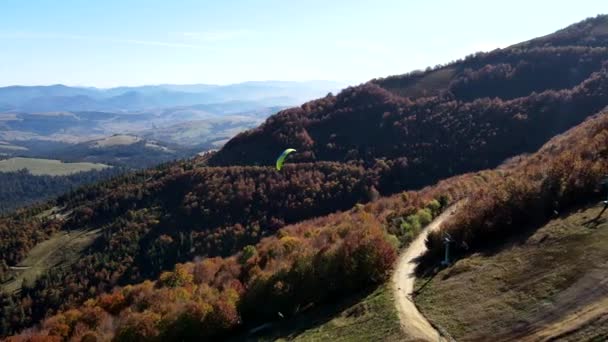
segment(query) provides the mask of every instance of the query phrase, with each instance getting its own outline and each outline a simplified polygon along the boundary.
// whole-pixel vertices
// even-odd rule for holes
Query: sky
[[[0,0],[0,86],[61,84],[104,87],[170,83],[175,84],[226,84],[258,80],[330,80],[357,84],[373,78],[388,76],[449,62],[477,51],[487,51],[550,33],[591,16],[608,12],[605,0],[516,0],[502,1],[480,0],[371,0],[367,1],[349,0],[212,0],[96,0]]]

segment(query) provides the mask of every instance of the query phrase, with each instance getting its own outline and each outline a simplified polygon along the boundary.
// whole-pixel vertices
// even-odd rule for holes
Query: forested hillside
[[[92,183],[109,178],[123,171],[119,168],[111,168],[106,170],[82,172],[72,175],[63,176],[33,175],[26,171],[8,172],[0,172],[0,208],[0,214],[5,213],[20,207],[29,205],[46,200],[58,196],[75,189],[83,185]]]
[[[468,254],[521,233],[531,226],[537,226],[556,216],[563,210],[567,210],[577,205],[592,203],[604,198],[608,189],[605,187],[608,150],[608,112],[603,112],[565,133],[552,139],[539,152],[521,159],[516,166],[494,172],[501,177],[494,177],[489,187],[480,189],[471,193],[466,204],[444,228],[457,242],[454,249],[455,254]],[[431,251],[426,257],[440,258],[443,244],[441,232],[430,235],[428,242]]]
[[[42,322],[36,334],[62,338],[188,340],[223,337],[278,317],[296,315],[302,310],[383,282],[388,276],[399,247],[407,245],[432,218],[453,201],[472,195],[466,210],[450,230],[473,250],[481,239],[493,239],[507,233],[523,214],[523,206],[533,205],[543,213],[594,193],[605,158],[606,114],[602,114],[542,148],[537,155],[516,159],[499,170],[489,170],[452,177],[418,191],[412,191],[453,175],[495,167],[508,158],[535,151],[555,135],[570,129],[608,105],[608,47],[605,43],[607,17],[597,17],[543,38],[485,54],[479,54],[432,70],[373,81],[279,113],[258,128],[235,137],[208,161],[202,158],[167,164],[80,189],[56,200],[0,218],[0,279],[14,276],[9,267],[18,264],[35,245],[61,230],[100,230],[100,236],[70,267],[52,267],[33,283],[27,283],[16,293],[2,294],[0,333],[7,335]],[[297,149],[280,172],[269,166],[285,146]],[[489,212],[505,204],[504,195],[515,203],[501,210],[494,221],[488,219]],[[432,235],[430,259],[438,254],[439,236]],[[62,215],[45,215],[51,209]]]
[[[351,210],[287,226],[274,235],[256,243],[269,229],[240,225],[230,228],[205,231],[206,227],[183,229],[191,234],[175,229],[163,230],[159,214],[147,209],[131,209],[118,220],[127,225],[120,232],[116,226],[110,227],[112,237],[101,237],[102,251],[82,260],[66,275],[54,270],[30,287],[23,288],[20,295],[28,300],[5,307],[10,326],[29,323],[19,321],[21,311],[35,319],[40,319],[40,308],[73,307],[81,299],[102,294],[78,309],[72,309],[43,323],[42,333],[69,338],[83,338],[88,335],[103,339],[115,337],[121,340],[156,338],[169,338],[191,340],[202,337],[216,338],[234,333],[237,328],[263,323],[276,318],[277,311],[288,318],[311,305],[361,290],[386,280],[400,245],[408,243],[448,202],[448,198],[459,198],[469,178],[463,178],[446,185],[416,193],[405,193],[364,205],[358,205]],[[192,255],[219,255],[212,249],[217,242],[224,244],[226,257],[202,258],[195,262],[179,265],[171,272],[158,272],[172,268],[171,263],[192,259]],[[350,175],[363,178],[369,177],[353,170],[340,177],[319,175],[335,186],[354,182]],[[148,281],[104,295],[113,286],[144,280],[147,274],[159,280],[155,282]],[[228,222],[249,209],[246,203],[234,215],[228,207],[220,212],[228,216]],[[187,208],[182,200],[182,214],[194,222],[199,222]],[[330,199],[335,190],[327,189],[316,194]],[[292,212],[287,201],[284,208],[286,213]],[[298,183],[286,183],[287,187],[297,188]],[[113,329],[106,324],[113,320],[117,324]],[[296,191],[285,195],[295,200]],[[329,171],[338,164],[326,164]],[[316,211],[320,213],[331,210],[327,207]],[[93,290],[82,288],[82,284],[92,286]],[[135,188],[126,191],[138,196]],[[359,194],[365,199],[369,192],[365,191]],[[64,302],[66,297],[73,300],[72,304]],[[7,299],[7,303],[16,303],[15,299]],[[315,164],[317,168],[324,169],[323,164]],[[347,192],[360,193],[352,188]],[[172,227],[179,227],[174,220]]]
[[[315,161],[326,160],[341,161],[360,160],[371,162],[378,158],[400,159],[405,167],[400,176],[409,187],[417,187],[454,174],[496,166],[512,155],[534,151],[554,135],[563,132],[608,105],[608,75],[605,62],[608,58],[608,47],[604,44],[608,30],[607,16],[600,16],[543,38],[543,45],[536,40],[488,53],[480,53],[432,70],[371,81],[360,86],[348,88],[335,96],[329,96],[279,113],[271,117],[259,128],[240,134],[229,142],[211,161],[213,165],[270,165],[275,155],[267,152],[292,147],[299,151],[294,161]]]
[[[102,229],[103,233],[88,252],[70,269],[53,269],[30,288],[23,288],[19,296],[34,301],[22,323],[39,319],[50,309],[77,303],[95,294],[110,290],[113,286],[156,278],[161,271],[171,269],[175,263],[191,260],[196,256],[226,256],[236,252],[246,245],[254,243],[288,223],[345,209],[378,196],[374,186],[374,171],[355,165],[345,165],[334,163],[312,164],[286,167],[280,175],[270,168],[250,167],[209,168],[196,166],[190,161],[133,174],[116,180],[85,188],[65,196],[46,206],[22,211],[0,221],[0,254],[4,267],[0,275],[7,274],[7,266],[16,265],[37,242],[42,241],[58,230],[85,229]],[[69,219],[39,216],[39,214],[52,205],[69,213]]]
[[[442,230],[430,235],[427,244],[430,249],[419,271],[421,289],[416,297],[416,304],[428,319],[446,329],[457,340],[526,340],[603,341],[607,338],[606,321],[608,295],[606,259],[608,239],[605,207],[602,202],[608,193],[605,170],[608,164],[608,113],[604,112],[545,144],[539,152],[513,162],[504,169],[483,175],[488,181],[487,186],[472,191],[453,217],[445,223]],[[436,267],[443,258],[446,232],[451,239],[450,248],[452,264],[448,267]],[[472,294],[480,300],[470,304]]]

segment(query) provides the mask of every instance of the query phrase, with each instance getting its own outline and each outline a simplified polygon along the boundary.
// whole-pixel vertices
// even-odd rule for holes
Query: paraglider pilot
[[[608,196],[607,199],[601,202],[604,206],[600,213],[593,219],[588,222],[593,222],[599,220],[599,219],[602,215],[608,208]],[[601,183],[604,189],[604,190],[608,190],[608,177],[606,177]]]

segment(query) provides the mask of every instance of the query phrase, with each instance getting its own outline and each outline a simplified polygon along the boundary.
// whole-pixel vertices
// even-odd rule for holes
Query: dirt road
[[[426,238],[431,231],[437,230],[448,217],[453,214],[458,205],[453,205],[428,225],[400,256],[392,281],[392,285],[395,293],[396,305],[400,320],[402,329],[412,340],[433,341],[444,340],[439,333],[419,311],[413,301],[412,295],[414,290],[415,278],[416,259],[425,253],[427,249],[425,243]]]
[[[608,319],[608,280],[606,276],[608,269],[608,264],[605,264],[584,275],[575,283],[555,296],[550,304],[529,317],[525,317],[527,326],[504,337],[504,341],[547,341],[558,340],[583,328],[594,320]]]
[[[557,340],[565,336],[582,328],[591,321],[603,318],[606,319],[608,309],[608,297],[596,303],[592,304],[577,311],[567,316],[560,321],[539,329],[535,333],[520,339],[516,339],[519,341],[550,341]]]

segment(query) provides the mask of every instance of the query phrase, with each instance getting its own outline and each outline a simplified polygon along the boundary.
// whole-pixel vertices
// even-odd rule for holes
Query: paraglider
[[[281,170],[284,162],[287,156],[291,153],[296,152],[296,150],[292,148],[287,148],[289,149],[284,150],[278,158],[276,162],[276,168],[279,172]]]

